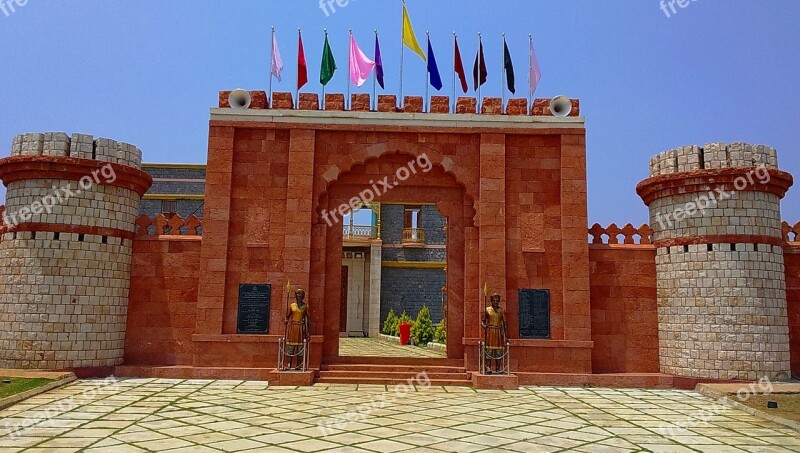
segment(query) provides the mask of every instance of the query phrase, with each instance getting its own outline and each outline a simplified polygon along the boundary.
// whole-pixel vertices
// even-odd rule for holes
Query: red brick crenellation
[[[486,115],[539,116],[553,116],[550,110],[550,99],[536,99],[529,112],[528,100],[524,98],[509,99],[504,112],[501,98],[485,97],[481,107],[481,113]],[[371,94],[365,93],[352,94],[349,109],[345,102],[345,95],[338,93],[326,93],[325,98],[324,110],[337,111],[372,111]],[[292,94],[287,92],[274,92],[271,107],[265,91],[249,91],[252,100],[249,108],[257,110],[270,109],[295,109]],[[393,95],[378,95],[377,112],[392,112],[423,113],[423,96],[405,96],[403,107],[397,108],[397,97]],[[451,113],[450,96],[431,96],[428,110],[430,113],[445,114]],[[473,97],[458,97],[456,104],[455,114],[475,114],[477,110],[477,99]],[[319,96],[314,93],[299,93],[299,110],[319,110]],[[231,108],[228,99],[232,91],[219,91],[218,108]],[[580,100],[572,99],[573,109],[568,116],[573,117],[580,116]]]
[[[299,98],[299,110],[319,110],[319,96],[315,93],[300,93]]]
[[[194,214],[185,219],[178,215],[173,215],[168,218],[161,213],[152,218],[142,213],[135,221],[137,236],[158,236],[162,235],[173,236],[200,236],[202,233],[202,221],[198,219]]]
[[[628,222],[621,230],[614,222],[604,229],[600,224],[595,223],[588,231],[592,239],[591,244],[619,244],[619,235],[623,236],[623,244],[651,244],[653,231],[646,223],[637,228]],[[638,235],[638,241],[635,239]]]
[[[795,223],[792,227],[788,222],[784,221],[781,226],[783,237],[786,242],[800,242],[800,222]]]

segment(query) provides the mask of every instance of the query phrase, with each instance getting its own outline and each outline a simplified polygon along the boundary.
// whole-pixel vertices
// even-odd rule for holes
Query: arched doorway
[[[349,336],[351,329],[341,325],[349,322],[343,305],[352,297],[343,298],[343,273],[352,269],[343,270],[341,253],[353,242],[347,233],[355,226],[348,225],[351,218],[346,216],[350,205],[360,206],[363,201],[382,204],[384,212],[402,210],[401,247],[406,243],[422,242],[425,232],[423,227],[426,217],[440,216],[443,224],[441,232],[444,260],[439,267],[442,279],[437,291],[447,290],[447,358],[463,359],[464,317],[463,313],[465,252],[464,227],[472,225],[475,212],[472,200],[467,194],[464,185],[460,183],[440,165],[434,165],[423,155],[399,152],[394,152],[367,159],[364,163],[356,164],[337,178],[319,198],[316,225],[315,231],[324,232],[325,253],[324,292],[324,304],[322,317],[325,321],[320,333],[324,335],[323,352],[324,360],[339,357],[339,336]],[[379,234],[385,220],[378,216],[375,235],[364,249],[373,254],[383,252],[383,241]],[[375,314],[373,305],[370,325],[365,334],[375,333]],[[341,224],[342,220],[349,220],[347,225]],[[399,225],[391,225],[396,232]],[[384,312],[378,323],[383,321]],[[368,225],[357,225],[362,228]]]

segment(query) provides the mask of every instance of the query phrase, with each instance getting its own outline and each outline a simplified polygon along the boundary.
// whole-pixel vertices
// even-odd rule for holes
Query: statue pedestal
[[[270,386],[310,386],[314,384],[316,372],[314,370],[300,371],[281,371],[275,370],[270,376],[268,380]]]
[[[510,390],[519,388],[518,376],[514,374],[504,375],[485,375],[476,372],[472,374],[473,387],[476,389],[508,390]]]

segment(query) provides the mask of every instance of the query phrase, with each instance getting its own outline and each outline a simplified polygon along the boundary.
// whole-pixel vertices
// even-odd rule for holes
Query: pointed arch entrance
[[[356,203],[361,200],[408,205],[432,205],[446,220],[446,251],[445,255],[447,304],[447,358],[464,359],[464,315],[465,227],[473,227],[475,213],[474,202],[461,182],[441,164],[432,163],[428,152],[390,151],[384,148],[382,153],[373,152],[361,163],[354,163],[344,172],[338,174],[315,201],[317,206],[314,231],[322,233],[325,247],[317,249],[325,256],[312,257],[313,262],[325,261],[324,277],[313,283],[319,285],[324,302],[319,318],[325,321],[315,329],[315,334],[323,335],[323,361],[335,360],[339,355],[339,340],[342,318],[342,248],[345,237],[340,207]],[[373,243],[373,250],[380,254],[382,241],[379,237]],[[379,222],[378,229],[387,227]]]

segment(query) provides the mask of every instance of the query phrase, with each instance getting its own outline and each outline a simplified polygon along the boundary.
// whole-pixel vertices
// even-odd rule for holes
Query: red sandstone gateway
[[[15,142],[11,158],[0,160],[0,173],[17,213],[21,184],[53,179],[75,181],[77,168],[113,158],[124,178],[101,190],[101,197],[122,214],[123,224],[111,229],[86,216],[69,223],[54,214],[42,214],[4,232],[0,245],[5,261],[0,279],[0,367],[77,368],[79,373],[131,376],[264,379],[279,383],[310,384],[322,374],[337,371],[342,382],[395,382],[401,370],[411,376],[423,369],[442,371],[440,382],[470,383],[486,388],[530,384],[657,386],[686,386],[699,379],[747,379],[744,369],[760,370],[776,379],[800,371],[800,245],[796,242],[800,226],[781,225],[779,216],[763,230],[724,235],[700,229],[633,227],[591,227],[592,245],[587,240],[586,155],[584,121],[575,100],[569,117],[552,117],[547,100],[536,100],[529,116],[526,100],[510,100],[506,114],[500,114],[500,100],[486,99],[482,115],[474,115],[475,99],[460,98],[452,115],[447,97],[432,97],[430,114],[421,113],[419,98],[406,99],[406,111],[397,111],[395,96],[380,96],[376,113],[362,93],[353,97],[353,110],[345,112],[343,95],[328,94],[322,112],[316,95],[302,94],[296,111],[289,93],[275,93],[271,109],[264,92],[251,92],[250,109],[230,108],[229,92],[221,92],[219,108],[211,111],[203,218],[158,215],[155,219],[128,214],[150,182],[138,169],[141,159],[120,159],[112,152],[93,153],[85,136],[24,137]],[[355,237],[340,225],[330,226],[321,213],[336,211],[384,178],[395,179],[398,170],[423,154],[430,160],[430,171],[414,173],[380,195],[379,203],[434,207],[446,221],[445,265],[446,277],[447,359],[356,358],[340,356],[339,340],[348,316],[343,310],[343,248]],[[772,291],[761,301],[769,307],[770,325],[739,317],[755,346],[765,330],[790,332],[769,338],[782,349],[768,359],[739,352],[722,334],[740,334],[720,317],[686,320],[683,295],[673,283],[688,277],[671,274],[702,250],[702,262],[748,260],[736,248],[762,254],[765,261],[785,258],[785,273],[749,274],[744,277]],[[100,273],[98,288],[117,278],[113,318],[106,324],[107,299],[87,292],[72,302],[65,283],[56,294],[41,295],[53,307],[64,304],[65,318],[32,319],[22,312],[30,301],[13,289],[15,268],[28,266],[23,257],[31,249],[94,251],[92,263],[121,262],[116,274]],[[684,202],[677,195],[713,190],[717,174],[739,174],[746,159],[733,156],[730,145],[706,154],[712,166],[706,168],[701,154],[674,150],[651,163],[651,177],[639,187],[654,217],[660,207]],[[499,383],[477,373],[484,285],[501,295],[507,318],[513,379]],[[307,290],[311,320],[310,373],[275,372],[285,310],[285,282]],[[242,285],[261,285],[246,302],[269,311],[257,333],[242,333]],[[772,166],[773,183],[749,191],[771,196],[765,208],[774,214],[779,200],[791,184],[791,177]],[[425,244],[413,225],[402,237],[406,251]],[[716,296],[698,292],[691,302],[701,308]],[[61,343],[57,332],[43,340],[32,333],[59,331],[70,339]],[[70,326],[91,323],[92,339]],[[683,326],[696,323],[704,336],[695,338]],[[703,353],[681,362],[681,354],[694,348]],[[64,206],[80,208],[83,198],[77,197]],[[735,307],[736,297],[723,300],[726,306]],[[33,295],[42,290],[38,284],[27,289]],[[717,349],[730,355],[709,358]]]

